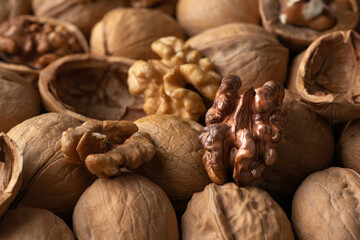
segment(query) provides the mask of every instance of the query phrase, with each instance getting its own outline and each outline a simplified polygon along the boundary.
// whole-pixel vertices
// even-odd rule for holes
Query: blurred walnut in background
[[[30,14],[31,10],[31,0],[0,0],[0,23],[4,21],[12,18],[19,15],[23,15]]]

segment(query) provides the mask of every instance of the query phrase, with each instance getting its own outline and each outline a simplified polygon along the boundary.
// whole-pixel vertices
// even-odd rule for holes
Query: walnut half
[[[122,167],[126,167],[132,170],[149,161],[155,155],[156,150],[148,133],[138,132],[138,128],[134,123],[125,121],[104,121],[88,120],[80,126],[76,128],[70,128],[63,133],[61,140],[61,148],[64,155],[68,162],[79,164],[83,163],[88,168],[90,172],[100,177],[104,177],[120,175]]]
[[[277,157],[277,145],[280,141],[282,136],[282,127],[286,122],[286,116],[287,112],[282,108],[282,104],[284,96],[284,88],[280,83],[273,81],[268,81],[261,88],[256,91],[252,88],[248,89],[244,94],[239,96],[238,91],[241,86],[241,81],[239,77],[235,75],[229,75],[224,77],[215,98],[214,104],[208,111],[206,115],[206,126],[199,137],[204,147],[203,164],[211,180],[216,183],[221,184],[225,183],[231,150],[234,146],[239,149],[235,157],[233,177],[238,185],[244,185],[249,183],[255,179],[260,177],[267,166],[274,164]]]

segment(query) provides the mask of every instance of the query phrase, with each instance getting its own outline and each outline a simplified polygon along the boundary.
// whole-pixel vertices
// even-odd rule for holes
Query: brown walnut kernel
[[[70,24],[51,19],[44,19],[28,16],[21,16],[3,23],[0,27],[0,58],[4,61],[8,63],[25,65],[33,69],[42,69],[50,63],[63,56],[75,53],[85,52],[89,50],[85,39],[75,27]]]
[[[61,149],[68,162],[78,164],[82,163],[88,168],[90,172],[100,177],[104,177],[120,175],[122,167],[126,167],[131,170],[135,169],[141,165],[147,163],[155,154],[156,150],[148,133],[138,132],[138,128],[134,123],[125,121],[106,121],[88,120],[80,126],[75,128],[70,128],[63,133],[61,140]]]
[[[216,183],[221,184],[225,183],[227,175],[227,169],[229,165],[231,151],[234,146],[239,149],[235,157],[233,177],[238,185],[243,185],[247,184],[261,176],[266,167],[274,164],[278,155],[277,150],[277,145],[281,141],[282,131],[282,127],[286,122],[286,110],[282,109],[282,104],[284,96],[284,88],[280,83],[273,81],[266,82],[260,89],[256,91],[252,87],[242,95],[239,96],[238,92],[241,86],[241,81],[239,77],[235,75],[229,75],[224,77],[218,91],[213,105],[208,111],[206,115],[206,126],[199,137],[204,147],[203,164],[211,180]]]
[[[128,82],[130,93],[134,95],[145,94],[145,98],[144,111],[148,114],[159,113],[166,114],[170,114],[193,120],[198,120],[202,114],[207,110],[200,95],[192,90],[185,88],[190,84],[194,86],[205,98],[213,100],[220,82],[220,77],[214,70],[214,66],[208,58],[202,58],[202,56],[198,51],[194,50],[182,40],[175,37],[166,37],[153,42],[151,46],[152,50],[158,54],[162,59],[160,60],[139,61],[135,62],[129,70]]]

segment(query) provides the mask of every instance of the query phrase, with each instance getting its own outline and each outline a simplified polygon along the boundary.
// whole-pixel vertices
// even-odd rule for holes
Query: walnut
[[[41,239],[64,240],[74,240],[74,236],[72,232],[62,219],[47,210],[38,208],[31,208],[26,207],[22,208],[18,208],[7,212],[3,217],[0,222],[0,239],[15,240],[20,239],[24,240]]]
[[[136,169],[135,172],[146,177],[164,189],[172,202],[177,212],[183,211],[186,204],[194,192],[202,191],[206,185],[210,183],[209,179],[202,165],[201,160],[203,153],[202,147],[198,139],[200,133],[201,125],[191,120],[187,120],[171,115],[155,114],[140,119],[135,122],[140,131],[149,133],[153,142],[156,147],[156,153],[152,160]]]
[[[31,11],[30,0],[1,0],[0,3],[1,8],[0,11],[0,22],[2,22],[12,18],[18,15],[22,15],[29,14]]]
[[[185,87],[188,84],[192,85],[206,98],[213,101],[220,82],[220,77],[214,70],[214,66],[208,58],[202,58],[201,54],[197,51],[192,49],[189,45],[184,44],[183,40],[173,37],[166,37],[153,42],[151,46],[153,51],[157,53],[162,59],[160,60],[138,61],[133,64],[129,70],[128,83],[130,93],[134,95],[144,94],[145,98],[144,111],[148,114],[160,113],[165,114],[170,114],[194,120],[198,120],[203,113],[207,110],[200,95],[192,90]]]
[[[258,9],[258,1],[250,0],[224,0],[220,1],[216,0],[179,0],[177,7],[177,12],[176,17],[188,36],[193,36],[205,30],[234,22],[240,22],[258,24],[260,23],[260,15]]]
[[[286,76],[289,53],[288,49],[282,46],[278,41],[273,34],[267,32],[261,27],[252,24],[234,23],[207,30],[189,39],[186,43],[210,59],[215,66],[216,71],[222,76],[233,74],[240,76],[243,82],[240,91],[242,93],[252,86],[256,88],[260,87],[269,79],[284,83]]]
[[[130,59],[119,57],[98,57],[87,54],[78,54],[64,57],[51,64],[40,73],[39,80],[39,90],[46,109],[61,113],[65,113],[82,121],[86,121],[91,119],[106,120],[135,120],[146,115],[142,108],[144,101],[144,96],[132,96],[129,92],[127,84],[127,72],[129,68],[134,61]]]
[[[0,63],[0,67],[17,72],[23,75],[27,75],[26,79],[31,83],[35,85],[39,71],[52,62],[63,56],[75,53],[88,52],[88,45],[85,38],[77,28],[71,24],[52,19],[29,16],[19,16],[8,21],[4,22],[0,25],[0,58],[3,62]]]
[[[40,113],[40,99],[37,93],[34,88],[30,85],[21,77],[15,73],[2,69],[0,69],[0,107],[1,111],[0,118],[0,132],[6,132],[16,125],[27,119],[37,115]]]
[[[356,119],[348,122],[342,132],[339,140],[337,144],[337,159],[344,167],[353,169],[360,174],[360,156],[359,151],[360,137],[360,120]]]
[[[286,111],[282,109],[282,104],[284,96],[284,88],[280,83],[273,81],[266,82],[263,87],[256,91],[252,88],[248,89],[243,95],[239,96],[238,92],[242,83],[239,77],[235,75],[229,75],[223,78],[212,107],[206,113],[206,126],[199,137],[204,148],[204,153],[202,161],[205,168],[211,180],[218,184],[223,184],[226,182],[231,150],[235,147],[239,150],[236,155],[234,164],[233,177],[235,181],[238,185],[244,185],[248,184],[255,179],[260,177],[267,166],[274,164],[278,155],[277,146],[281,140],[282,134],[282,128],[286,121]]]
[[[265,29],[276,34],[285,45],[295,52],[305,49],[309,44],[319,37],[324,34],[341,30],[345,30],[354,29],[357,25],[359,18],[359,12],[357,0],[259,0],[259,9],[261,18]]]
[[[176,3],[177,5],[177,0],[130,0],[130,5],[134,8],[153,8],[159,10],[168,14],[173,15],[175,11]]]
[[[91,51],[94,54],[103,56],[108,55],[121,56],[136,59],[142,59],[144,60],[158,57],[152,52],[150,46],[152,42],[162,37],[173,36],[180,38],[184,38],[184,35],[180,26],[173,18],[166,14],[156,10],[123,8],[117,8],[107,13],[102,20],[97,23],[92,30],[90,41]]]
[[[13,203],[14,207],[32,207],[48,209],[65,220],[69,222],[74,207],[82,193],[97,177],[88,172],[84,166],[80,165],[71,164],[67,162],[61,151],[61,139],[62,133],[70,127],[75,127],[81,125],[80,121],[64,114],[54,113],[46,113],[26,120],[11,129],[8,134],[17,144],[21,152],[22,150],[24,164],[22,185],[19,193]]]
[[[84,34],[88,38],[94,25],[109,11],[117,7],[128,7],[128,0],[93,0],[89,1],[79,0],[70,0],[72,1],[64,0],[32,0],[32,8],[36,16],[56,18],[57,19],[71,23],[78,27]]]
[[[17,146],[15,142],[8,137],[5,133],[0,133],[0,218],[9,207],[11,203],[15,198],[19,191],[21,184],[23,168],[23,156]]]
[[[360,235],[360,207],[360,175],[350,169],[333,167],[322,171],[314,173],[306,178],[301,184],[295,194],[292,205],[292,220],[295,234],[299,240],[306,239],[327,239],[331,240],[346,239],[358,239]]]
[[[252,187],[240,188],[233,183],[228,183],[224,185],[213,184],[208,185],[201,193],[195,193],[189,203],[185,213],[182,217],[181,226],[184,240],[191,239],[205,239],[209,240],[228,239],[258,239],[289,240],[294,239],[291,225],[285,213],[280,207],[265,191]]]
[[[70,128],[62,134],[61,143],[61,149],[65,157],[69,163],[81,164],[82,163],[88,168],[90,172],[100,177],[116,176],[121,174],[121,168],[126,167],[131,170],[133,170],[146,163],[155,155],[156,149],[152,142],[149,134],[142,132],[137,132],[138,128],[134,123],[125,121],[102,121],[88,120],[80,126],[75,128]]]
[[[292,65],[288,88],[294,92],[300,95],[302,99],[308,103],[310,108],[325,118],[344,121],[354,119],[360,117],[360,80],[357,75],[359,64],[357,58],[360,58],[360,35],[353,31],[338,31],[323,36],[314,41],[303,53],[297,56]]]
[[[73,229],[78,240],[89,239],[162,239],[175,240],[179,239],[176,215],[172,206],[168,198],[162,189],[144,177],[129,173],[125,173],[120,176],[111,179],[101,178],[95,181],[84,193],[79,200],[75,208],[73,216]]]

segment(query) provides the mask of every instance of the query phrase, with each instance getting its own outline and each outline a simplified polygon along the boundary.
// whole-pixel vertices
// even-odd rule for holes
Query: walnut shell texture
[[[146,132],[150,134],[153,142],[156,147],[157,151],[152,160],[136,169],[136,173],[143,175],[162,187],[172,201],[177,200],[186,200],[190,199],[193,193],[203,190],[206,185],[211,183],[202,165],[202,161],[203,149],[198,139],[200,132],[193,127],[193,125],[200,125],[195,122],[190,120],[185,121],[180,118],[171,115],[155,114],[140,119],[134,122],[139,127],[139,131]]]
[[[360,64],[358,59],[360,56],[360,35],[354,31],[351,30],[347,31],[339,31],[327,34],[317,39],[308,47],[306,51],[295,58],[291,71],[292,73],[289,82],[289,89],[294,92],[299,94],[303,100],[307,102],[312,109],[320,115],[328,119],[346,121],[360,117],[360,80],[358,76],[359,68]]]
[[[74,240],[74,236],[72,232],[62,219],[55,215],[51,212],[45,209],[33,208],[23,207],[25,208],[19,208],[8,211],[3,217],[0,222],[0,239],[15,240],[21,239],[24,240],[31,240],[35,239],[44,240]]]
[[[314,173],[306,178],[297,190],[292,203],[292,220],[295,232],[299,240],[312,239],[327,239],[331,240],[346,239],[359,239],[360,233],[360,175],[351,169],[334,167],[322,171]]]
[[[182,217],[182,226],[183,240],[192,239],[224,240],[227,239],[263,239],[290,240],[294,238],[290,222],[285,213],[277,203],[263,190],[253,187],[240,188],[233,183],[228,183],[224,185],[219,185],[212,183],[207,186],[201,193],[195,193],[189,203],[185,213]]]
[[[82,193],[96,178],[82,165],[69,164],[66,160],[61,151],[61,139],[62,133],[70,127],[75,127],[81,124],[80,121],[65,114],[53,113],[46,113],[26,120],[11,129],[8,134],[17,144],[19,148],[23,153],[24,164],[23,177],[23,182],[20,191],[13,204],[18,207],[35,207],[48,209],[66,220],[70,219],[74,207]]]
[[[260,20],[260,17],[258,9],[258,1],[248,0],[224,0],[220,1],[216,0],[179,0],[177,7],[177,18],[180,24],[184,29],[188,36],[192,36],[208,29],[235,22],[239,22],[259,24]]]
[[[0,118],[0,132],[6,132],[16,125],[27,119],[35,116],[40,113],[40,99],[37,93],[33,87],[29,84],[21,77],[15,73],[2,69],[0,69],[0,107],[1,111]]]
[[[142,108],[144,101],[143,96],[134,97],[129,92],[127,82],[127,72],[129,68],[134,61],[128,58],[116,57],[100,57],[87,54],[78,54],[64,57],[56,61],[41,72],[39,79],[39,90],[45,106],[50,111],[65,113],[82,121],[86,121],[91,119],[106,120],[135,120],[146,115]]]
[[[14,141],[13,141],[4,133],[0,133],[0,219],[3,214],[8,208],[13,200],[14,200],[20,189],[22,179],[23,163],[23,157]]]
[[[90,41],[91,51],[93,54],[102,56],[106,55],[110,55],[128,57],[134,59],[141,59],[145,60],[155,58],[158,56],[151,50],[151,43],[162,37],[173,36],[183,39],[184,35],[180,26],[173,18],[168,15],[157,10],[122,8],[117,8],[107,13],[102,20],[97,23],[92,30]],[[135,28],[132,26],[138,26]]]
[[[278,41],[273,34],[269,33],[259,26],[252,24],[234,23],[207,30],[188,39],[187,43],[195,49],[199,51],[213,63],[217,72],[222,76],[230,74],[238,75],[242,81],[241,93],[253,86],[255,88],[262,86],[266,81],[273,80],[284,83],[286,75],[289,53],[288,49],[282,46]]]
[[[175,240],[179,239],[177,221],[174,210],[168,198],[162,189],[144,177],[129,173],[125,173],[115,178],[107,179],[101,178],[95,181],[84,193],[79,200],[75,208],[73,218],[74,231],[78,240],[93,239],[104,239],[108,240],[123,239],[162,239]]]

